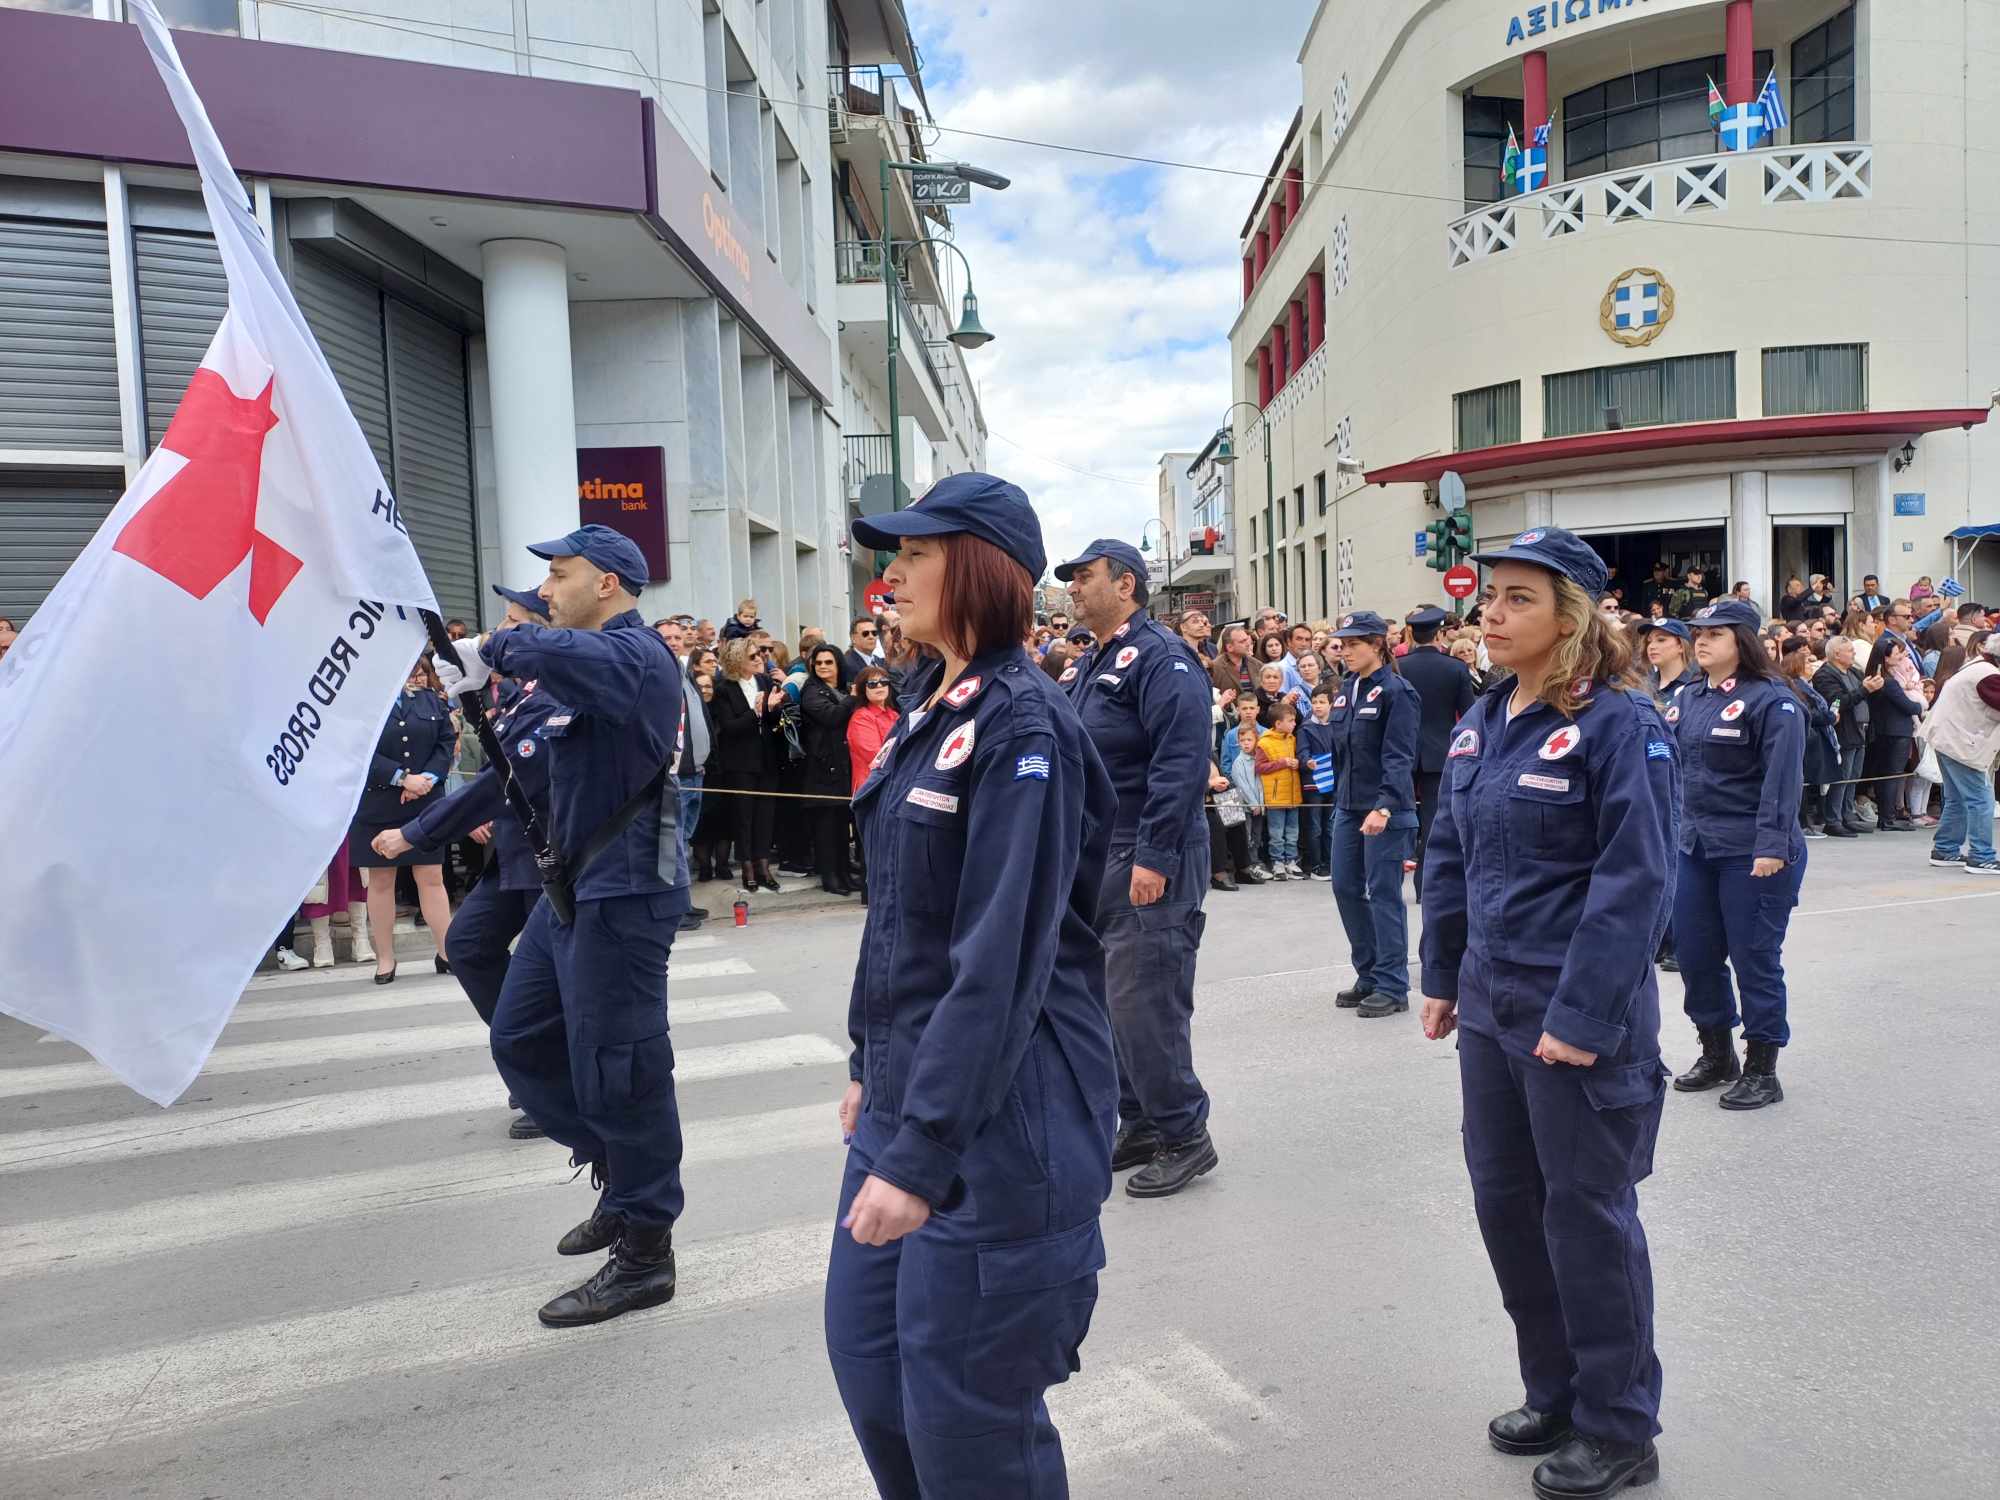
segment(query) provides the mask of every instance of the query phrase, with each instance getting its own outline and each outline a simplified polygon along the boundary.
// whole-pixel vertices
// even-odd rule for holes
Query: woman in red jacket
[[[852,771],[851,795],[866,781],[877,753],[896,725],[899,713],[894,703],[889,675],[883,667],[871,666],[858,675],[851,690],[860,703],[849,719],[846,732]]]

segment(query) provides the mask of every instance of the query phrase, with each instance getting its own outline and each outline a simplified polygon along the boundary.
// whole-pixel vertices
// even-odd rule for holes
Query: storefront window
[[[1795,40],[1791,55],[1792,84],[1790,89],[1791,139],[1794,144],[1854,140],[1856,75],[1854,42],[1855,12],[1851,6]]]
[[[1512,195],[1512,190],[1501,182],[1500,170],[1510,126],[1519,140],[1522,136],[1523,105],[1520,99],[1467,96],[1463,99],[1464,191],[1467,211]]]
[[[1719,149],[1716,132],[1707,115],[1709,79],[1721,87],[1726,72],[1725,57],[1716,55],[1635,71],[1564,97],[1561,111],[1564,145],[1562,175],[1565,181],[1617,169],[1713,154]],[[1773,54],[1764,50],[1755,54],[1752,68],[1759,87],[1771,67]]]
[[[1544,377],[1544,430],[1548,439],[1625,428],[1734,418],[1736,411],[1733,352],[1723,352],[1656,361],[1565,372]]]

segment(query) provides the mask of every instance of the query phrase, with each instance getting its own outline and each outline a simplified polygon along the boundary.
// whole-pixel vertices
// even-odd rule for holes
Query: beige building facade
[[[1747,581],[1766,604],[1791,573],[1826,572],[1849,594],[1872,571],[1890,593],[1951,571],[1953,530],[2000,520],[2000,451],[1989,416],[2000,378],[2000,179],[1985,147],[2000,125],[2000,10],[1976,0],[1559,0],[1432,0],[1406,7],[1321,4],[1300,54],[1304,101],[1243,228],[1244,301],[1231,334],[1236,420],[1235,586],[1244,608],[1271,602],[1298,619],[1364,606],[1397,613],[1444,596],[1419,547],[1446,470],[1461,475],[1482,543],[1540,524],[1588,534],[1632,596],[1659,558]],[[1710,79],[1729,105],[1751,104],[1773,75],[1789,120],[1748,149],[1725,152],[1708,112]],[[1509,128],[1526,151],[1547,121],[1546,162],[1503,198],[1499,168]],[[2000,596],[2000,548],[1989,543],[1960,574],[1969,591]],[[1270,501],[1263,476],[1266,428],[1273,448]]]

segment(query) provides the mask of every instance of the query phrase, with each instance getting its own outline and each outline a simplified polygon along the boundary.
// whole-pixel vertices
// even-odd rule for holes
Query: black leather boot
[[[1489,1440],[1494,1448],[1503,1453],[1519,1456],[1550,1454],[1569,1440],[1573,1427],[1569,1414],[1544,1412],[1524,1405],[1492,1419],[1488,1427]]]
[[[1627,1442],[1596,1438],[1576,1432],[1553,1454],[1536,1467],[1533,1476],[1533,1491],[1542,1500],[1603,1500],[1627,1488],[1653,1484],[1659,1476],[1658,1454],[1652,1441]]]
[[[591,1184],[601,1195],[590,1217],[572,1228],[558,1241],[557,1252],[566,1256],[593,1253],[615,1244],[624,1227],[622,1218],[604,1207],[604,1197],[608,1184],[602,1166],[591,1164]]]
[[[1354,987],[1337,992],[1334,1005],[1339,1008],[1356,1008],[1373,993],[1372,987],[1365,981],[1358,981]]]
[[[1780,1049],[1773,1043],[1752,1041],[1747,1044],[1741,1079],[1722,1096],[1719,1102],[1722,1108],[1733,1110],[1754,1110],[1782,1101],[1784,1093],[1776,1075],[1777,1056]]]
[[[1136,1198],[1157,1198],[1176,1194],[1219,1164],[1219,1156],[1205,1127],[1198,1136],[1178,1144],[1162,1146],[1154,1157],[1126,1181],[1125,1192]]]
[[[628,1227],[619,1238],[604,1266],[588,1282],[552,1300],[538,1311],[540,1322],[549,1327],[574,1327],[603,1322],[629,1312],[664,1304],[675,1293],[675,1265],[671,1240],[671,1226],[655,1228]]]
[[[543,1128],[528,1115],[523,1113],[510,1123],[508,1134],[510,1139],[519,1140],[539,1139],[544,1138],[546,1133]]]
[[[1741,1068],[1735,1051],[1731,1029],[1727,1027],[1697,1027],[1702,1046],[1702,1055],[1689,1070],[1674,1080],[1675,1090],[1685,1092],[1704,1091],[1738,1079],[1741,1075]]]
[[[1149,1126],[1121,1126],[1115,1139],[1111,1160],[1112,1171],[1119,1172],[1143,1165],[1152,1160],[1158,1153],[1163,1143],[1157,1131]]]
[[[1409,1011],[1408,995],[1390,996],[1376,992],[1360,1001],[1357,1007],[1357,1016],[1361,1018],[1380,1018]]]

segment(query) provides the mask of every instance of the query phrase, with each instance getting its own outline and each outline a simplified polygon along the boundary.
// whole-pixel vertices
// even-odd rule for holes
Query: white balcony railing
[[[1733,200],[1773,205],[1872,198],[1872,145],[1831,142],[1698,157],[1597,174],[1489,205],[1447,224],[1448,263],[1455,268],[1511,251],[1535,220],[1526,210],[1540,210],[1540,237],[1550,239],[1609,228],[1629,221],[1692,216],[1727,211]]]

